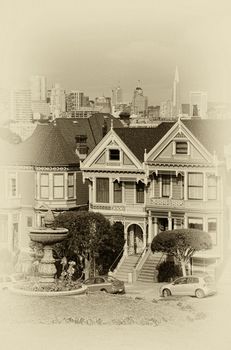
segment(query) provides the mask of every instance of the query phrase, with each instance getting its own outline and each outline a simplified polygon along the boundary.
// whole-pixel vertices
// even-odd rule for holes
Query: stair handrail
[[[166,256],[166,253],[162,253],[162,254],[155,268],[156,270],[158,268],[161,263],[164,256]]]
[[[123,251],[124,253],[124,246],[121,251],[119,253],[116,258],[113,262],[109,268],[109,272],[113,271],[112,270],[112,268],[115,263],[119,258],[120,256],[121,258]]]
[[[135,267],[134,265],[134,270],[138,270],[138,267],[140,263],[146,254],[147,251],[150,250],[150,247],[146,246],[142,251],[137,261],[136,262]]]

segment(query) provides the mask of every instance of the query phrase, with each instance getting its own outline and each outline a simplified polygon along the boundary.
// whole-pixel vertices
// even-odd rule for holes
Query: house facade
[[[55,215],[68,210],[77,210],[88,207],[88,184],[83,184],[80,163],[103,137],[105,133],[110,127],[112,116],[100,114],[87,119],[59,119],[51,123],[42,123],[38,124],[32,136],[22,143],[15,145],[10,145],[5,142],[1,141],[1,147],[4,151],[0,157],[0,250],[6,250],[13,254],[18,251],[27,252],[29,241],[28,232],[32,226],[43,226],[45,213],[50,207]],[[122,126],[121,122],[114,120],[118,126]]]
[[[179,120],[175,123],[170,122],[162,123],[156,128],[137,128],[111,129],[103,139],[82,163],[83,180],[89,184],[89,196],[90,210],[102,213],[112,221],[121,221],[124,225],[124,231],[126,243],[122,260],[129,256],[136,255],[137,259],[134,264],[133,271],[138,265],[141,270],[142,265],[150,254],[150,245],[155,235],[162,231],[180,228],[197,228],[208,232],[211,236],[213,246],[211,250],[198,252],[194,255],[192,263],[194,270],[210,267],[214,268],[222,261],[228,238],[228,223],[225,192],[226,170],[225,162],[216,143],[208,130],[207,121],[195,120]]]

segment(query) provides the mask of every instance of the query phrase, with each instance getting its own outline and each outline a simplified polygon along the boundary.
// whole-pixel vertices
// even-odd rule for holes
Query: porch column
[[[154,217],[154,236],[155,236],[159,233],[158,230],[158,218],[156,217]]]
[[[151,244],[152,240],[152,235],[153,237],[152,230],[152,219],[151,212],[149,209],[148,216],[148,244]]]
[[[188,200],[188,175],[187,171],[184,171],[184,200]]]
[[[171,212],[169,212],[168,215],[168,230],[172,230],[172,219]]]
[[[127,256],[128,254],[128,233],[126,229],[124,231],[124,238],[125,242],[124,247],[124,255]],[[125,222],[124,224],[124,229],[125,227]]]
[[[147,231],[146,218],[144,222],[143,238],[143,248],[144,250],[147,245]]]

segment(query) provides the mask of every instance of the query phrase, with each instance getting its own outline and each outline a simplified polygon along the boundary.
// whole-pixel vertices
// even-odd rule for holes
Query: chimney
[[[75,139],[76,141],[76,153],[79,157],[82,162],[87,156],[88,152],[87,140],[87,136],[85,135],[76,135]]]

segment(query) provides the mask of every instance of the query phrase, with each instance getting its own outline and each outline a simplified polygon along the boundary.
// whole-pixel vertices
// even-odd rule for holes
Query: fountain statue
[[[69,233],[67,229],[63,228],[53,228],[54,219],[54,215],[49,207],[44,219],[45,227],[39,227],[31,228],[29,234],[31,241],[42,244],[43,246],[44,254],[39,265],[39,272],[40,278],[39,282],[43,282],[50,283],[54,282],[54,277],[57,271],[55,265],[55,260],[53,256],[52,245],[53,245],[66,239]]]

